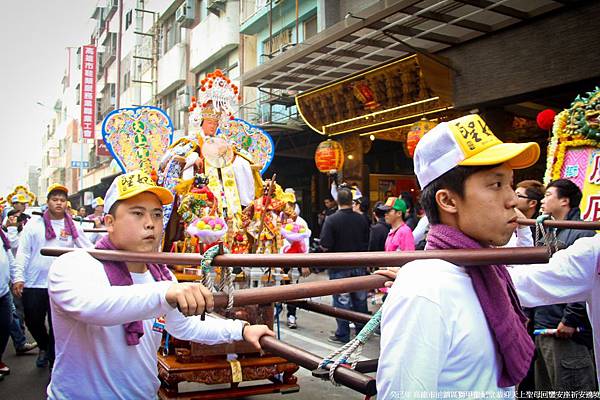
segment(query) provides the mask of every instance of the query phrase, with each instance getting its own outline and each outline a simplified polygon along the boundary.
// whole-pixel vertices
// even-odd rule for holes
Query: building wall
[[[528,23],[444,51],[439,54],[448,58],[457,72],[454,81],[454,99],[456,107],[469,107],[517,96],[537,90],[592,78],[600,77],[600,71],[590,55],[595,54],[599,38],[597,22],[600,18],[600,2],[587,2],[586,4],[568,9]]]
[[[269,52],[268,45],[268,40],[271,33],[275,37],[285,31],[290,30],[289,43],[293,44],[304,40],[304,21],[305,21],[317,15],[317,0],[307,0],[298,2],[298,38],[296,38],[296,2],[293,0],[284,0],[276,4],[271,9],[270,5],[266,4],[259,8],[254,15],[242,23],[240,27],[240,34],[256,36],[256,46],[258,65],[267,60],[269,53],[275,53],[279,48],[274,45],[273,51]],[[272,28],[268,25],[272,22]]]
[[[98,52],[104,54],[114,54],[113,60],[107,63],[104,55],[100,55],[96,89],[98,110],[96,130],[96,140],[102,140],[101,129],[103,118],[116,107],[131,107],[141,105],[159,105],[166,110],[175,124],[178,136],[184,134],[187,122],[187,109],[193,96],[197,94],[198,82],[209,72],[220,66],[236,82],[240,74],[239,51],[239,20],[240,2],[236,0],[226,1],[226,7],[217,15],[206,8],[207,0],[194,0],[195,15],[193,23],[184,26],[175,20],[178,8],[189,1],[179,0],[147,0],[143,2],[144,12],[135,9],[140,6],[139,0],[122,0],[123,8],[121,14],[117,8],[108,19],[105,0],[99,0],[95,15],[96,20],[90,30],[91,42],[98,46]],[[44,154],[40,177],[41,186],[47,187],[51,183],[61,179],[73,193],[81,190],[79,170],[69,168],[72,159],[70,143],[78,143],[79,87],[74,79],[68,88],[64,89],[59,96],[59,102],[68,108],[57,111],[44,135]],[[95,157],[95,143],[91,140],[88,144],[93,166],[84,172],[83,181],[84,188],[98,184],[100,179],[116,173],[110,157]],[[77,57],[72,57],[75,64],[71,66],[71,77],[80,79],[81,72]],[[120,46],[120,75],[117,42],[120,26],[122,32]],[[155,61],[137,59],[136,55],[155,59]],[[73,115],[67,120],[63,114]],[[223,31],[230,33],[224,38]]]
[[[207,0],[195,0],[195,21],[185,27],[173,22],[178,8],[185,0],[146,0],[143,4],[146,12],[136,11],[139,0],[122,0],[123,8],[122,13],[117,9],[107,22],[105,11],[101,13],[90,36],[101,54],[114,53],[114,59],[108,64],[103,61],[97,79],[98,106],[99,110],[96,129],[96,139],[101,140],[102,119],[115,107],[131,107],[145,104],[162,106],[174,121],[179,136],[185,132],[187,121],[187,108],[192,96],[197,94],[200,79],[216,68],[222,69],[237,85],[241,74],[264,61],[265,46],[271,32],[275,36],[289,29],[288,42],[279,40],[279,44],[302,42],[310,35],[335,23],[350,9],[359,15],[360,9],[373,1],[329,0],[299,0],[298,19],[296,21],[296,0],[284,0],[273,5],[271,30],[269,24],[269,6],[265,0],[226,1],[226,6],[218,15],[206,9]],[[50,124],[45,136],[45,155],[41,183],[46,187],[52,182],[63,181],[73,193],[96,185],[104,178],[116,172],[109,158],[95,158],[95,142],[88,143],[93,160],[92,167],[84,172],[82,186],[78,169],[69,169],[72,158],[71,143],[78,143],[79,130],[77,118],[80,106],[77,102],[79,89],[74,80],[60,95],[62,107]],[[259,97],[255,88],[243,88],[244,103],[251,102]],[[293,107],[275,106],[275,112],[282,114],[293,112]],[[121,27],[122,33],[120,44],[120,60],[114,39]],[[81,71],[72,65],[71,77],[79,79]],[[156,61],[135,59],[139,55],[152,58],[156,53]],[[76,117],[69,120],[62,114],[69,114]],[[166,39],[175,31],[173,42]],[[99,0],[98,5],[106,5],[106,0]],[[280,46],[271,51],[282,51]],[[308,180],[301,184],[308,187]],[[242,117],[249,118],[243,112]]]

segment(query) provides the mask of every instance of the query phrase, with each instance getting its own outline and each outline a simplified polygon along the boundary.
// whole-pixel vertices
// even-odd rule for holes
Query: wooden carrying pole
[[[441,258],[460,265],[484,265],[494,263],[547,263],[549,255],[545,247],[528,248],[466,250],[457,250],[406,252],[389,252],[317,254],[308,254],[298,257],[294,254],[274,255],[242,255],[245,262],[240,262],[239,255],[224,255],[215,257],[216,265],[240,265],[249,266],[271,264],[273,259],[277,260],[275,266],[298,265],[308,266],[312,265],[347,266],[351,261],[356,265],[400,265],[413,260],[425,258]],[[289,285],[238,290],[234,292],[234,306],[242,306],[254,304],[268,304],[273,302],[295,300],[334,294],[381,288],[388,279],[380,274],[360,277],[348,278],[327,281],[311,282]],[[104,250],[87,250],[91,255],[99,259],[125,261],[182,264],[175,259],[184,255],[189,262],[191,257],[195,257],[195,262],[202,258],[197,255],[162,253],[139,253]],[[49,256],[54,256],[75,250],[62,248],[43,248],[41,254]],[[227,306],[228,298],[225,293],[215,293],[214,298],[216,308],[223,308]],[[344,254],[353,256],[358,262],[339,256]],[[301,259],[304,257],[310,259],[308,263]],[[233,256],[234,262],[229,261]]]
[[[582,221],[560,220],[552,220],[548,219],[543,221],[543,226],[549,228],[570,229],[593,230],[600,230],[600,221]],[[533,226],[536,224],[536,220],[532,219],[517,219],[517,223],[521,225],[526,225]]]
[[[600,230],[600,221],[580,221],[558,220],[545,220],[542,224],[546,227],[566,229],[598,230]],[[522,225],[534,226],[536,222],[534,219],[518,219],[517,222]],[[84,232],[89,233],[105,233],[108,231],[104,228],[90,228],[88,229],[84,229]],[[92,221],[84,220],[84,222],[94,222]]]
[[[431,259],[442,259],[455,264],[465,266],[477,265],[502,264],[546,263],[549,259],[549,250],[545,247],[524,247],[516,248],[472,249],[439,250],[396,252],[368,252],[289,254],[233,254],[219,255],[214,258],[212,265],[226,267],[268,267],[272,268],[285,266],[296,267],[318,267],[335,268],[377,266],[400,266],[414,260]],[[165,252],[145,253],[111,250],[85,249],[88,253],[99,260],[132,262],[159,263],[171,265],[200,265],[203,258],[201,254],[191,253],[169,253]],[[58,247],[54,248],[42,248],[41,254],[47,256],[58,256],[78,249]]]
[[[303,367],[312,371],[317,369],[323,358],[297,347],[287,344],[269,336],[263,336],[260,340],[260,344],[262,349],[286,359]],[[335,381],[343,385],[368,396],[372,396],[376,394],[376,382],[374,378],[352,369],[342,367],[335,370],[334,375]],[[361,366],[362,370],[372,369],[372,364]]]
[[[382,275],[374,274],[368,276],[345,278],[325,281],[307,282],[289,285],[285,285],[237,290],[233,293],[234,301],[234,306],[243,306],[255,304],[267,304],[275,302],[282,302],[329,295],[352,292],[363,290],[369,290],[384,287],[385,282],[391,279]],[[227,307],[228,297],[226,293],[214,293],[214,300],[215,308],[221,309]]]
[[[93,223],[96,221],[92,220],[86,219],[81,219],[77,217],[73,217],[73,221],[76,222],[82,222]],[[43,212],[37,211],[33,211],[31,215],[42,216],[45,214]]]
[[[287,304],[292,305],[307,310],[330,316],[337,318],[360,323],[365,324],[371,319],[371,315],[354,311],[331,306],[313,301],[288,301]]]
[[[369,360],[361,361],[357,362],[355,369],[356,371],[364,373],[375,372],[377,371],[378,363],[378,359],[373,359]]]

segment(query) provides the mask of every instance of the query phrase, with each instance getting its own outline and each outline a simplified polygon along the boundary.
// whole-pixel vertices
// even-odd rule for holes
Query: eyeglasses
[[[532,200],[534,200],[530,198],[530,197],[516,193],[516,195],[518,198]]]

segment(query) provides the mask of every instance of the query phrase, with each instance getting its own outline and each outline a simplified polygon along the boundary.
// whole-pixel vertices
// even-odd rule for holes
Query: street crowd
[[[598,393],[598,341],[594,342],[594,329],[600,325],[600,237],[592,230],[560,229],[535,241],[539,228],[518,225],[517,218],[533,218],[580,221],[581,190],[568,179],[558,179],[545,186],[532,178],[513,184],[513,169],[529,168],[539,158],[539,147],[536,143],[503,144],[477,116],[467,116],[484,127],[478,135],[456,135],[449,122],[439,124],[421,139],[414,154],[415,173],[422,189],[417,199],[412,192],[401,192],[371,206],[357,186],[334,183],[317,221],[314,251],[325,252],[401,251],[551,245],[559,248],[548,264],[532,265],[464,267],[440,260],[418,260],[399,268],[382,269],[376,273],[396,279],[385,291],[380,333],[381,352],[377,374],[378,399],[423,398],[425,393],[470,393],[470,398],[513,397],[532,392]],[[152,398],[157,391],[156,356],[164,330],[183,340],[217,343],[245,340],[259,348],[260,336],[274,334],[268,327],[235,320],[212,319],[210,325],[195,317],[213,309],[212,294],[199,284],[178,282],[165,265],[98,261],[82,250],[55,258],[40,255],[43,247],[92,248],[149,252],[157,250],[163,234],[162,206],[173,201],[172,194],[139,171],[118,176],[104,197],[96,199],[93,214],[83,207],[73,214],[68,204],[68,189],[60,183],[49,187],[42,215],[29,216],[24,199],[14,196],[3,212],[0,258],[0,380],[10,373],[10,367],[1,361],[10,339],[18,355],[38,351],[35,365],[50,370],[51,378],[47,391],[49,399],[92,398]],[[333,306],[368,314],[367,291],[333,295]],[[337,327],[327,340],[343,347],[362,327],[337,318]],[[331,280],[368,275],[366,267],[327,270]],[[107,234],[86,234],[79,223],[85,219],[106,230]],[[296,308],[288,307],[288,327],[297,328]],[[36,342],[27,342],[26,329]]]

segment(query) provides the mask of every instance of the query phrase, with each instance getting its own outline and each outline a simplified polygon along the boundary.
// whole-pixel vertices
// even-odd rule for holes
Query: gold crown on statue
[[[212,102],[209,101],[205,106],[201,108],[201,114],[203,119],[207,119],[216,120],[220,119],[221,115],[221,112],[217,110],[212,106]]]
[[[232,106],[236,101],[241,99],[239,93],[239,89],[221,70],[217,69],[212,73],[207,74],[205,78],[200,81],[200,88],[197,99],[193,96],[189,111],[191,112],[200,106],[203,118],[224,119],[222,120],[234,119]]]

